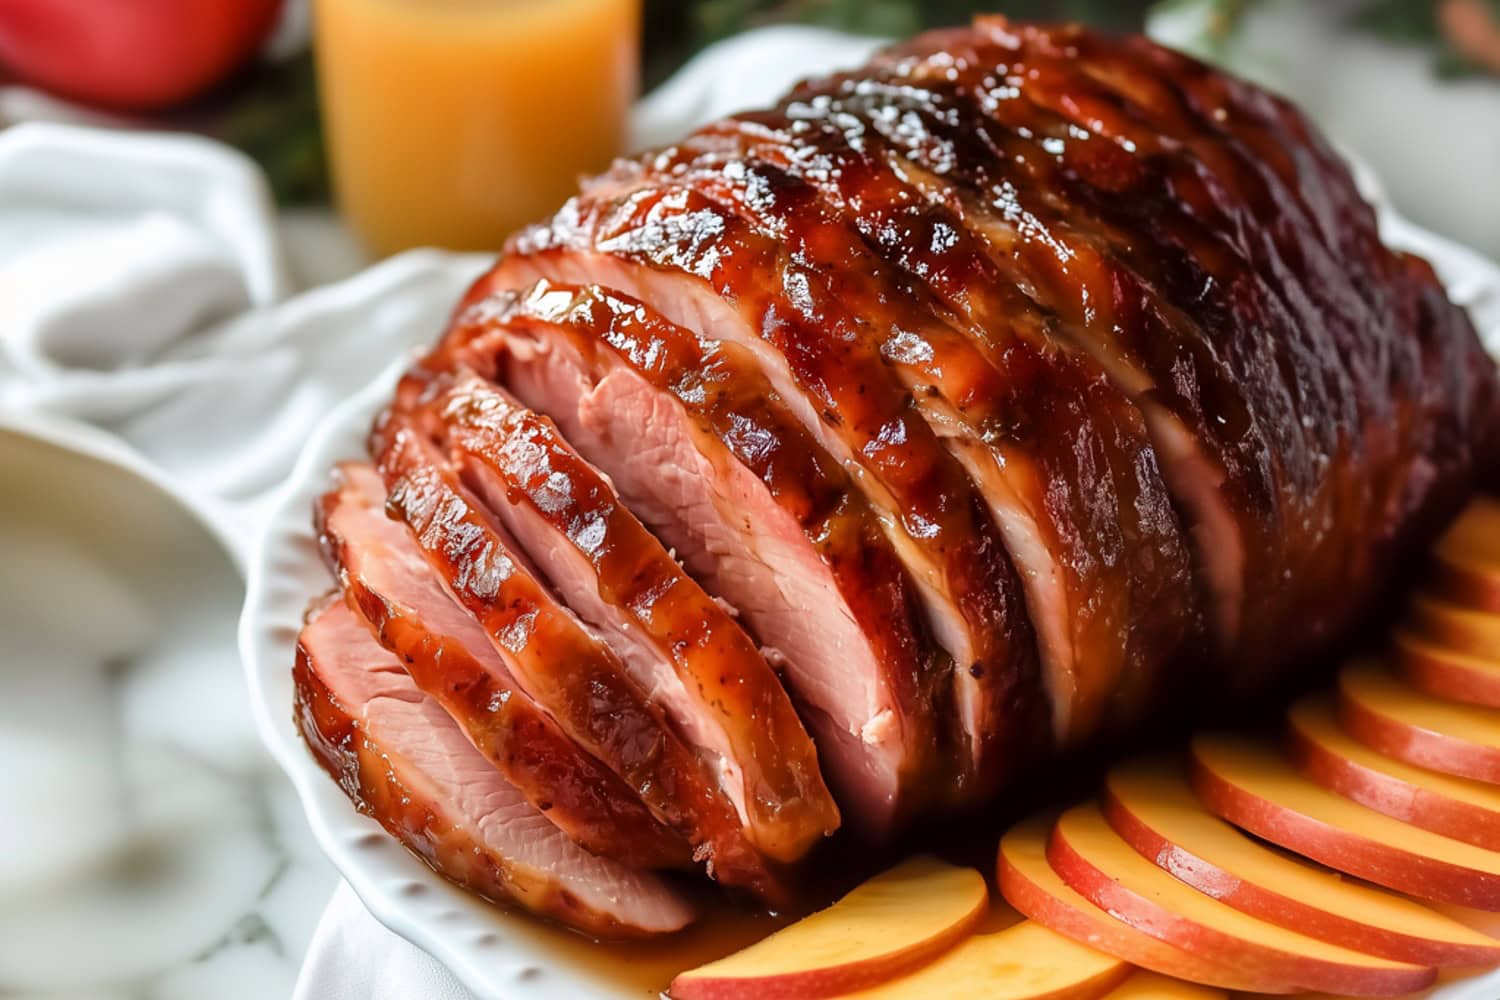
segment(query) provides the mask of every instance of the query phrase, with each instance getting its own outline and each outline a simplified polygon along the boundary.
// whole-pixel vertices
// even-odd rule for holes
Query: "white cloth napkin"
[[[472,994],[443,966],[384,927],[371,916],[347,883],[340,883],[312,939],[294,994],[298,1000],[472,1000]]]
[[[481,270],[486,258],[422,251],[399,256],[346,280],[294,296],[273,208],[259,172],[238,153],[206,140],[185,136],[110,132],[46,123],[26,123],[0,132],[0,407],[55,413],[89,421],[115,433],[168,473],[183,491],[227,519],[230,537],[248,542],[257,531],[259,505],[288,472],[309,428],[321,415],[406,351],[433,338],[463,287]]]

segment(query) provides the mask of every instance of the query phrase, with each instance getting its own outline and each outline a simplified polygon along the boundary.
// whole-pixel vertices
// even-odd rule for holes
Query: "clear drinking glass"
[[[466,250],[496,250],[510,231],[548,213],[574,191],[579,174],[602,169],[622,148],[639,74],[640,0],[314,0],[316,49],[321,106],[338,208],[371,252],[381,255],[424,244]]]

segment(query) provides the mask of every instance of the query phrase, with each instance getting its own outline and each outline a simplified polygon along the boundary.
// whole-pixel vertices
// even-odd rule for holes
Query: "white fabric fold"
[[[120,436],[170,475],[184,491],[230,520],[228,536],[248,542],[258,528],[259,504],[286,475],[309,429],[322,415],[405,352],[433,339],[463,288],[484,267],[485,256],[416,251],[389,260],[344,281],[292,296],[272,206],[261,175],[242,155],[210,141],[187,136],[105,132],[49,123],[29,123],[0,132],[0,406],[58,414],[88,421]]]

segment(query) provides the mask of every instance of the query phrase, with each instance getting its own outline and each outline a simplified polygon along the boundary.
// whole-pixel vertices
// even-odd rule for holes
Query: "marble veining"
[[[336,877],[312,841],[299,804],[255,735],[234,645],[235,620],[242,591],[238,573],[217,542],[171,499],[118,468],[0,430],[0,588],[7,596],[0,606],[0,800],[7,803],[0,829],[0,997],[82,1000],[228,1000],[287,996]]]

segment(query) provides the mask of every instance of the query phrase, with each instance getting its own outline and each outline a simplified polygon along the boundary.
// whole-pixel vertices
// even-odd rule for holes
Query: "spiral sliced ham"
[[[860,68],[802,82],[776,106],[711,123],[674,146],[619,161],[547,220],[522,230],[461,303],[439,344],[411,370],[372,439],[401,552],[422,554],[425,612],[393,637],[368,590],[401,589],[346,553],[335,558],[347,590],[391,650],[437,632],[483,648],[487,674],[525,694],[561,758],[599,761],[623,837],[611,845],[592,817],[559,812],[552,824],[585,847],[642,864],[670,864],[684,842],[717,880],[774,898],[795,864],[834,831],[885,843],[911,826],[991,805],[1015,775],[1129,731],[1156,712],[1264,691],[1348,638],[1482,478],[1500,469],[1500,383],[1470,324],[1423,261],[1386,248],[1345,164],[1286,101],[1141,39],[983,18],[890,47]],[[552,780],[536,760],[521,768],[488,756],[534,804]],[[437,693],[463,660],[410,665],[419,687]]]
[[[557,828],[481,755],[440,707],[417,688],[395,656],[376,642],[356,613],[337,600],[316,613],[300,635],[295,673],[297,721],[309,748],[355,803],[442,874],[490,899],[519,906],[597,936],[615,938],[665,934],[685,926],[695,917],[693,903],[658,877],[590,854]]]

